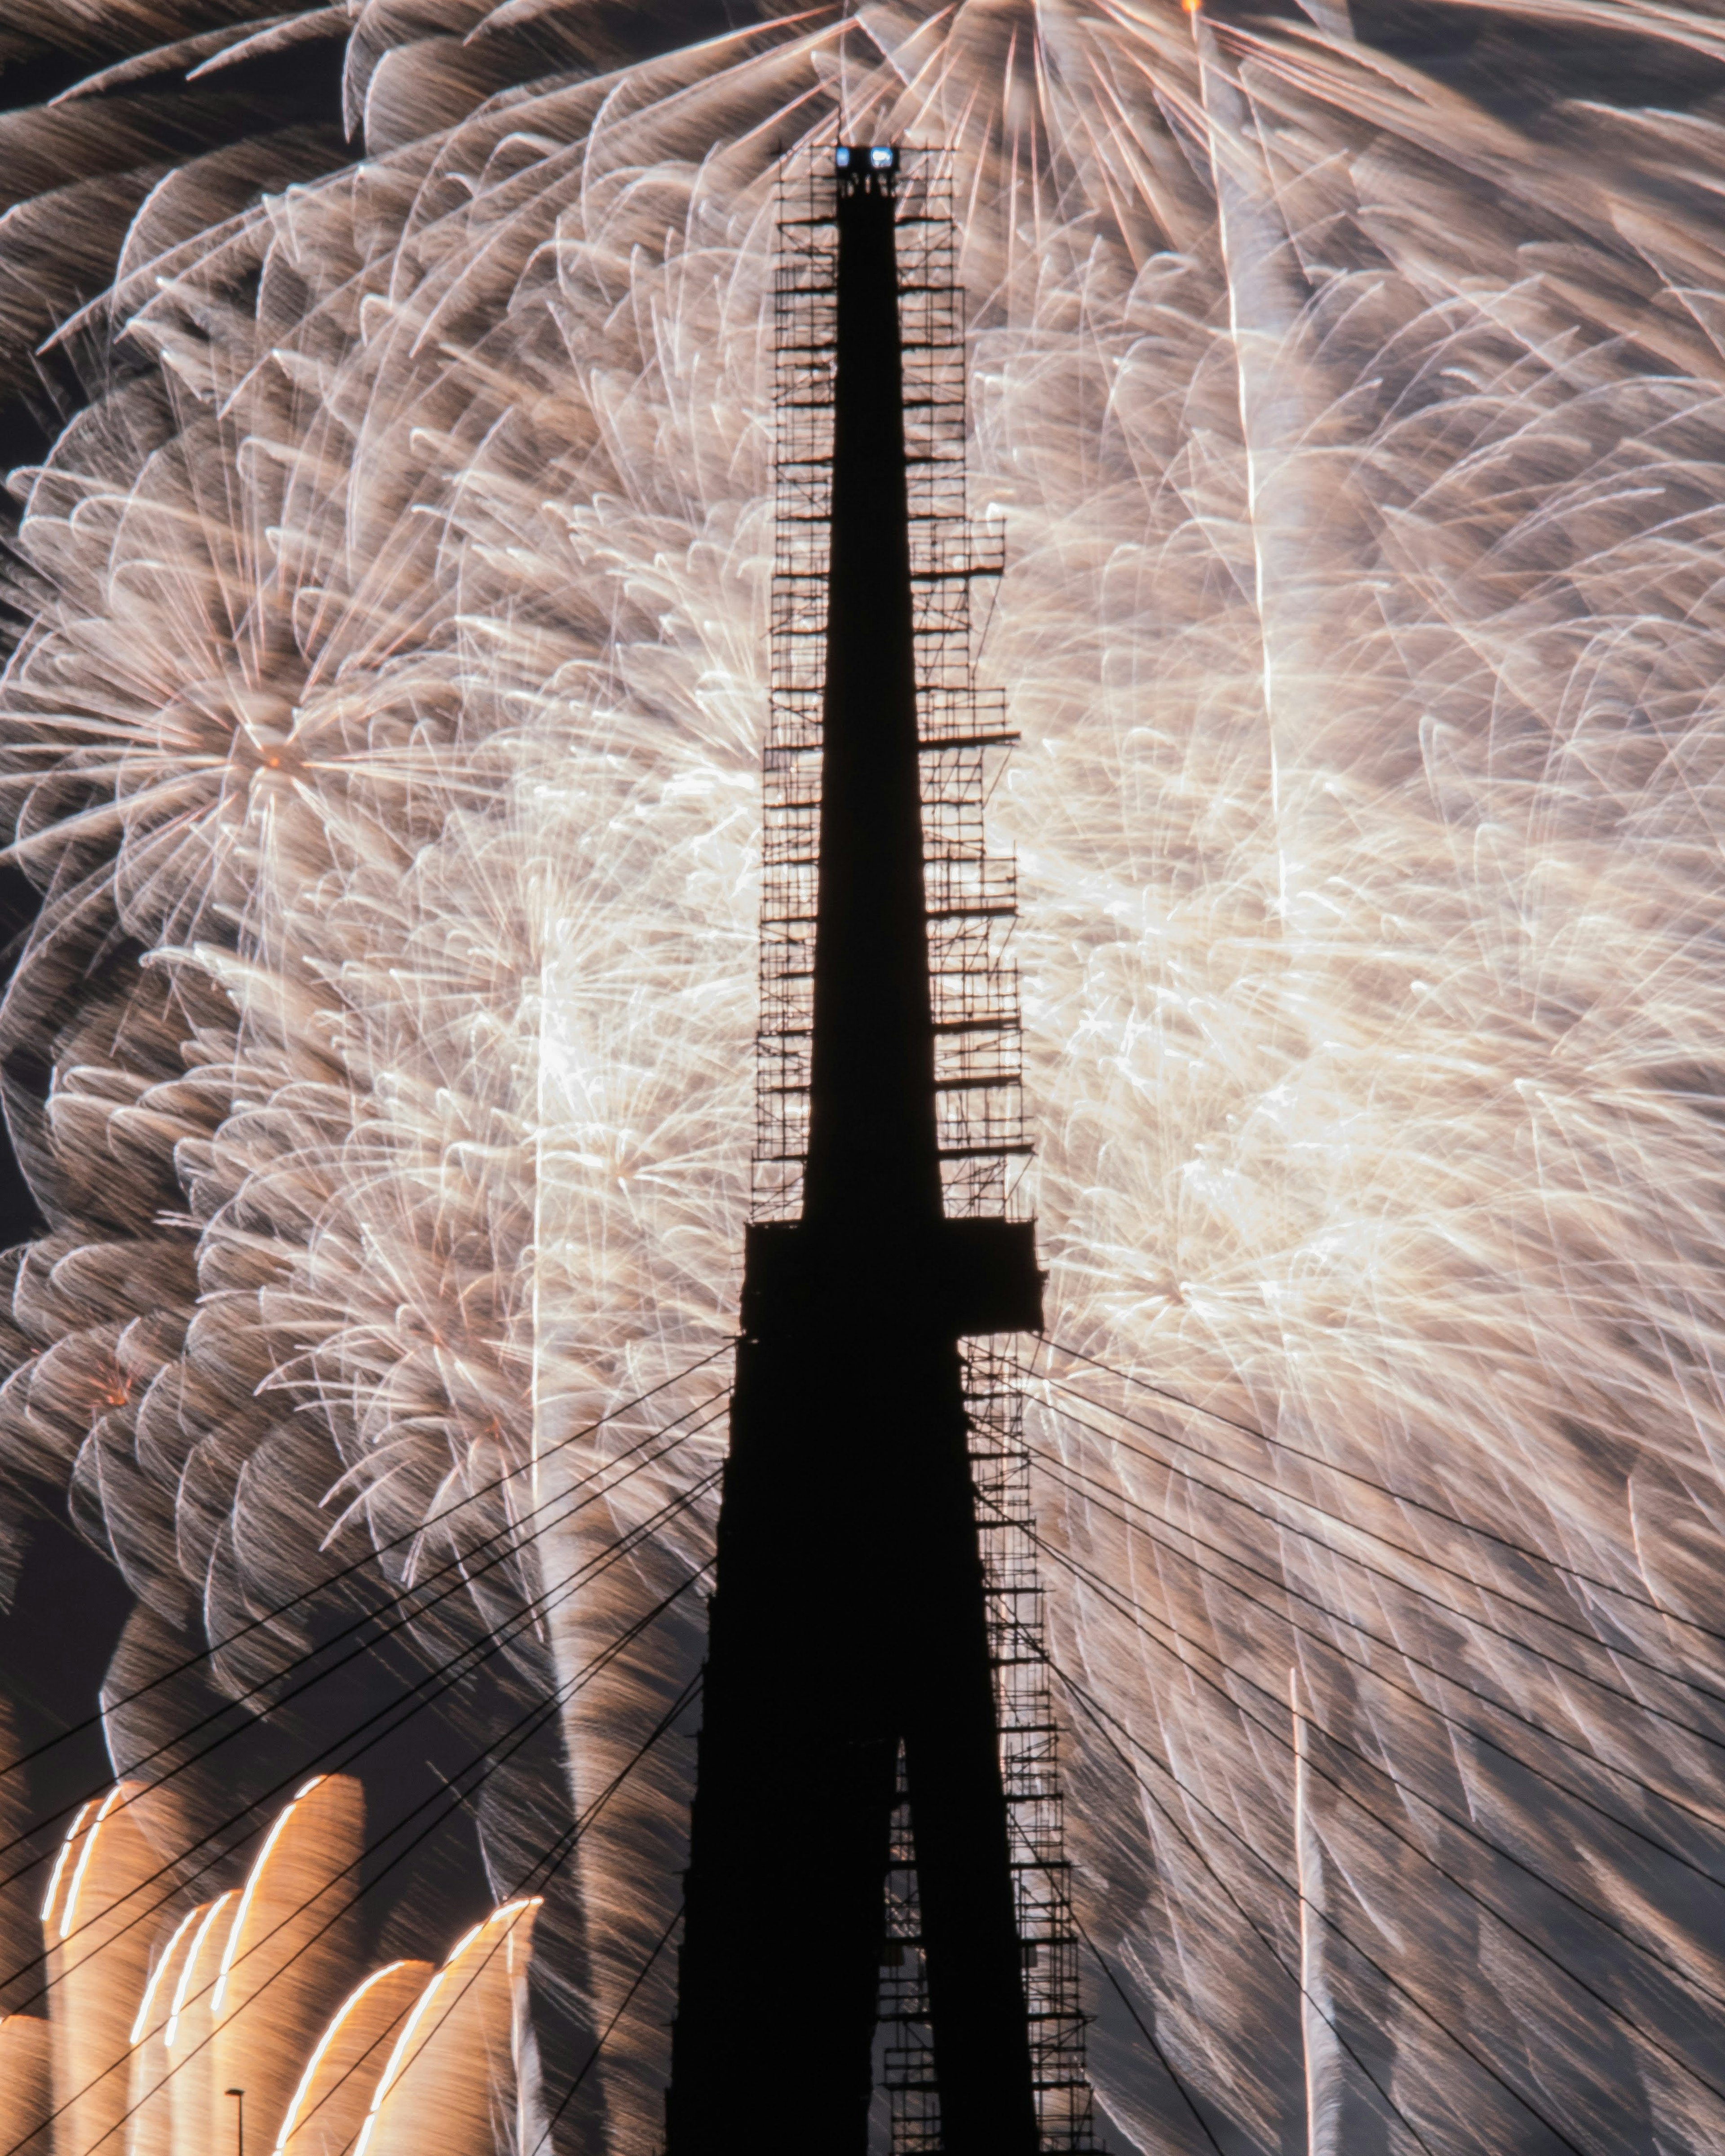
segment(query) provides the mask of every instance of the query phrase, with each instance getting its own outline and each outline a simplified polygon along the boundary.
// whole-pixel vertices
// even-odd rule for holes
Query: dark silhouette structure
[[[992,883],[978,854],[927,843],[930,762],[963,778],[1004,735],[930,677],[931,622],[978,570],[968,547],[942,559],[943,508],[917,515],[916,472],[952,430],[924,416],[908,449],[899,227],[934,217],[927,188],[909,201],[897,151],[840,148],[791,226],[822,235],[780,316],[780,392],[829,414],[801,475],[781,433],[779,629],[823,653],[818,716],[794,655],[777,670],[778,850],[787,905],[768,906],[767,983],[813,973],[788,1006],[803,1022],[764,1022],[762,1085],[805,1107],[786,1141],[782,1099],[767,1119],[800,1178],[800,1217],[757,1219],[748,1229],[731,1443],[721,1514],[667,2120],[670,2156],[798,2150],[863,2156],[884,1983],[905,1993],[907,1955],[916,1967],[911,2007],[932,2044],[901,2052],[900,2143],[968,2156],[1032,2156],[1040,2145],[1038,2045],[1024,1971],[1040,1948],[1026,1938],[997,1700],[1002,1622],[991,1620],[960,1340],[1041,1328],[1041,1291],[1031,1223],[978,1211],[947,1217],[978,1188],[966,1168],[1022,1147],[973,1116],[1017,1075],[1001,1063],[1002,1014],[964,993],[952,938],[988,954]],[[942,403],[938,364],[912,379],[924,415]]]

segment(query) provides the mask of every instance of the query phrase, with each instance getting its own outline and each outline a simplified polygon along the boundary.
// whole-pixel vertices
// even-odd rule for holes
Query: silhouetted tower
[[[767,799],[756,1216],[747,1232],[740,1346],[718,1542],[667,2121],[670,2156],[863,2156],[878,2053],[896,2150],[1004,2156],[1088,2145],[1090,2112],[1023,1456],[1005,1335],[1041,1328],[1033,1224],[1010,1215],[1024,1159],[1010,864],[985,856],[981,824],[987,762],[1009,739],[1001,704],[974,689],[968,593],[977,576],[999,572],[965,521],[964,346],[945,167],[886,148],[830,147],[787,170],[778,271],[778,525]]]

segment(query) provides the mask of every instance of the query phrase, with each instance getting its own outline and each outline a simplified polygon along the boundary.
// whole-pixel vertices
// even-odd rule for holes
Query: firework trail
[[[685,1758],[652,1738],[700,1659],[691,1604],[644,1621],[706,1557],[714,1430],[580,1503],[595,1473],[705,1399],[732,1313],[747,1183],[770,485],[766,316],[777,151],[830,125],[954,146],[973,321],[971,495],[1004,512],[1009,563],[981,658],[1025,737],[993,808],[1020,860],[1027,1045],[1055,1340],[1036,1360],[1032,1419],[1086,1926],[1109,1959],[1092,2062],[1122,2138],[1154,2148],[1706,2150],[1725,2147],[1725,1645],[1717,1080],[1725,1050],[1725,880],[1720,875],[1725,132],[1714,113],[1548,98],[1515,122],[1353,34],[1340,3],[1256,24],[1099,0],[800,15],[691,41],[668,17],[372,4],[213,30],[184,72],[265,40],[340,39],[351,146],[295,140],[299,167],[157,146],[149,189],[110,188],[112,290],[60,342],[94,393],[17,493],[26,629],[5,684],[15,850],[44,901],[2,1016],[7,1111],[48,1233],[10,1259],[3,1463],[12,1489],[54,1484],[138,1598],[108,1689],[116,1703],[208,1642],[242,1641],[109,1715],[116,1769],[157,1775],[198,1717],[516,1522],[512,1558],[416,1620],[433,1661],[528,1610],[485,1694],[445,1710],[475,1740],[557,1686],[562,1735],[486,1784],[478,1828],[499,1892],[572,1820],[593,1815],[538,1917],[536,1979],[549,2103],[593,2031],[615,2030],[557,2131],[567,2145],[644,2150],[655,2132],[670,1958],[637,1979],[675,1908]],[[1521,17],[1553,41],[1609,30],[1638,64],[1725,65],[1725,29],[1709,12],[1539,1]],[[188,1766],[168,1841],[216,1832],[232,1784]],[[45,150],[32,234],[77,221]],[[315,1699],[277,1717],[295,1743],[319,1735]],[[650,1413],[595,1419],[669,1378]]]

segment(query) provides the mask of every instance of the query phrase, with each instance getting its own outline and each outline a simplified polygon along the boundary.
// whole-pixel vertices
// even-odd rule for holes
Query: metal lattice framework
[[[949,1216],[1014,1214],[1030,1149],[1023,1112],[1018,981],[1009,946],[1017,909],[1015,863],[987,850],[983,825],[991,761],[1012,743],[1003,696],[975,685],[972,588],[1003,568],[999,530],[971,524],[965,499],[966,353],[962,292],[957,282],[950,162],[938,153],[905,153],[899,216],[900,297],[929,952],[945,1208]],[[808,1137],[836,317],[836,237],[832,214],[831,146],[788,160],[783,178],[775,295],[776,542],[771,616],[771,697],[766,751],[760,1019],[753,1196],[756,1219],[797,1217]]]
[[[1085,2025],[1059,1778],[1059,1734],[1050,1688],[1044,1604],[1034,1542],[1018,1359],[1009,1340],[972,1342],[966,1357],[966,1400],[985,1574],[1004,1779],[1010,1824],[1013,1874],[1041,2143],[1049,2151],[1084,2151],[1093,2148],[1094,2104],[1085,2064]],[[929,2005],[918,1940],[914,1837],[901,1778],[888,1881],[888,1953],[882,1982],[880,2077],[890,2106],[892,2156],[930,2156],[942,2147]]]
[[[947,1217],[1025,1217],[1030,1146],[1023,1106],[1019,985],[1010,945],[1016,914],[1016,864],[987,850],[984,808],[999,759],[1014,742],[1003,694],[977,686],[973,589],[1004,567],[1001,530],[969,521],[965,478],[967,355],[963,293],[957,281],[950,159],[942,152],[902,151],[896,223],[927,928],[942,1195]],[[782,172],[775,291],[776,542],[771,615],[771,702],[765,755],[763,891],[753,1205],[757,1219],[797,1219],[808,1145],[837,311],[833,144],[824,141],[788,159]],[[1053,1716],[1014,1343],[1005,1335],[965,1345],[965,1389],[1041,2142],[1049,2151],[1091,2148],[1093,2127]],[[886,1886],[888,1941],[876,2054],[895,2156],[922,2156],[942,2146],[919,1922],[911,1823],[901,1784]]]

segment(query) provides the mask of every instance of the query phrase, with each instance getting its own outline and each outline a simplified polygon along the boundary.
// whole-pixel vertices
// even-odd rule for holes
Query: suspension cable
[[[382,1850],[418,1815],[442,1802],[442,1810],[357,1890],[259,1986],[259,1997],[389,1874],[471,1799],[473,1791],[526,1745],[598,1668],[627,1641],[614,1641],[565,1686],[556,1689],[472,1758],[448,1784],[433,1792],[322,1887],[316,1899]],[[698,1671],[611,1780],[529,1869],[527,1878],[541,1872],[547,1883],[623,1783],[692,1699],[701,1681]],[[91,2156],[177,2073],[213,2041],[218,2031],[213,2028],[83,2154]],[[65,2100],[0,2156],[22,2156],[27,2144],[107,2076],[111,2066]],[[706,1564],[688,1576],[631,1629],[630,1638],[641,1631],[711,1568]],[[291,1912],[252,1943],[231,1965],[237,1968],[303,1913],[303,1907]],[[193,1997],[200,1999],[221,1979],[219,1974]],[[567,1845],[546,1866],[547,1857],[560,1843]],[[471,1774],[471,1786],[458,1786]]]
[[[1367,1640],[1525,1728],[1534,1736],[1576,1756],[1589,1766],[1612,1775],[1651,1799],[1686,1816],[1714,1834],[1720,1832],[1720,1822],[1708,1813],[1580,1746],[1574,1740],[1479,1689],[1456,1675],[1378,1633],[1357,1615],[1343,1616],[1285,1579],[1279,1579],[1205,1538],[1194,1529],[1163,1521],[1166,1532],[1178,1535],[1294,1602],[1333,1622],[1340,1622]],[[1241,1587],[1145,1527],[1138,1530],[1204,1575],[1214,1578],[1255,1605],[1267,1609],[1299,1635],[1456,1728],[1499,1752],[1501,1755],[1632,1835],[1671,1858],[1714,1886],[1725,1886],[1716,1874],[1634,1822],[1606,1810],[1597,1800],[1537,1766],[1496,1737],[1455,1717],[1367,1661]],[[1083,1422],[1063,1409],[1053,1411],[1115,1444],[1126,1442]],[[1110,1492],[1149,1519],[1158,1517],[1120,1492]],[[1090,1479],[1063,1460],[1060,1464],[1064,1471],[1087,1482]],[[1095,1505],[1099,1501],[1086,1496],[1085,1502]]]
[[[1380,1482],[1358,1471],[1343,1466],[1322,1455],[1197,1403],[1155,1383],[1045,1335],[1040,1344],[1178,1406],[1392,1500],[1594,1589],[1617,1597],[1660,1617],[1663,1621],[1681,1625],[1725,1645],[1725,1634],[1620,1584],[1603,1579],[1574,1565],[1453,1513],[1429,1501]]]
[[[187,1877],[180,1876],[179,1867],[197,1848],[208,1846],[304,1778],[308,1768],[319,1766],[369,1729],[372,1732],[328,1771],[341,1772],[383,1738],[393,1734],[433,1699],[448,1691],[509,1643],[536,1618],[537,1609],[530,1608],[463,1649],[398,1698],[372,1713],[194,1842],[189,1849],[133,1887],[103,1912],[105,1917],[167,1878],[173,1881],[160,1898],[131,1918],[113,1937],[118,1938],[153,1917],[187,1887],[223,1861],[229,1852],[218,1846]],[[673,1500],[617,1541],[559,1591],[557,1601],[567,1599],[609,1565],[628,1556],[655,1531],[714,1486],[722,1470],[714,1470],[689,1491]],[[47,1948],[8,1974],[8,1984],[41,1966],[48,1958]],[[596,1669],[633,1640],[633,1630],[613,1642],[593,1666]],[[28,2005],[45,1995],[59,1979],[49,1979],[25,2004]],[[386,1727],[373,1727],[393,1714],[396,1718]],[[424,1695],[410,1705],[414,1691]],[[577,1674],[583,1683],[590,1671]],[[469,1660],[471,1668],[456,1667]],[[263,1831],[262,1822],[252,1832]]]
[[[1725,1693],[1715,1691],[1696,1677],[1682,1671],[1671,1670],[1631,1646],[1600,1641],[1597,1630],[1573,1622],[1488,1582],[1482,1581],[1440,1559],[1403,1543],[1378,1530],[1338,1514],[1264,1477],[1203,1450],[1172,1433],[1097,1401],[1050,1376],[1039,1381],[1081,1401],[1094,1412],[1102,1412],[1204,1461],[1207,1466],[1266,1491],[1278,1502],[1300,1507],[1348,1532],[1377,1543],[1414,1563],[1460,1581],[1476,1594],[1505,1604],[1611,1656],[1634,1663],[1664,1681],[1725,1707]],[[1369,1564],[1364,1558],[1314,1536],[1311,1530],[1279,1519],[1273,1523],[1284,1531],[1313,1541],[1343,1561],[1389,1580],[1406,1592],[1422,1595],[1427,1592]],[[1446,1601],[1440,1604],[1462,1620],[1521,1645],[1513,1637]],[[1231,1502],[1255,1511],[1243,1498],[1207,1481],[1203,1485]],[[1542,1657],[1591,1681],[1600,1682],[1588,1672],[1548,1655]],[[1168,1461],[1157,1461],[1168,1471],[1183,1475],[1190,1472]],[[1054,1413],[1068,1412],[1050,1404]],[[1707,1634],[1708,1637],[1725,1639],[1725,1635]],[[1691,1728],[1689,1733],[1703,1734]]]
[[[1717,2097],[1725,2100],[1725,2090],[1668,2048],[1587,1979],[1373,1808],[1341,1779],[1313,1762],[1311,1769],[1358,1811],[1619,2020],[1635,2035]],[[1725,2005],[1725,1998],[1676,1963],[1636,1939],[1632,1934],[1375,1761],[1368,1753],[1319,1726],[1319,1733],[1336,1749],[1353,1757],[1396,1789],[1618,1938],[1654,1965],[1664,1969],[1715,2005]],[[1278,1725],[1250,1712],[1219,1684],[1147,1628],[1145,1619],[1180,1638],[1175,1627],[1147,1613],[1085,1565],[1055,1549],[1030,1529],[1032,1541],[1127,1618],[1143,1637],[1219,1697],[1236,1715],[1288,1750],[1294,1748]],[[1194,1650],[1266,1700],[1273,1697],[1266,1686],[1211,1650],[1192,1642]]]
[[[270,1699],[249,1721],[230,1727],[189,1758],[170,1768],[151,1787],[159,1787],[282,1707],[403,1631],[408,1630],[444,1603],[465,1595],[474,1582],[520,1555],[521,1527],[542,1513],[554,1512],[554,1517],[541,1521],[538,1532],[562,1523],[607,1496],[638,1473],[660,1462],[675,1445],[703,1431],[718,1416],[711,1415],[588,1496],[576,1499],[575,1493],[588,1487],[684,1422],[729,1397],[715,1394],[628,1448],[560,1494],[513,1520],[413,1584],[407,1593],[420,1600],[397,1603],[390,1617],[372,1609],[326,1641],[283,1664],[271,1676],[227,1700],[131,1763],[133,1772],[228,1717],[299,1671],[311,1671],[301,1682]],[[62,1815],[63,1807],[0,1845],[0,1856],[29,1841],[51,1818]],[[2,1889],[46,1861],[34,1855],[18,1871],[0,1879]],[[356,1641],[347,1654],[330,1659],[331,1650],[345,1639]],[[475,1564],[472,1558],[489,1544],[497,1547],[485,1563]],[[448,1579],[451,1584],[434,1596],[422,1594],[434,1582]],[[94,1800],[108,1785],[105,1783],[86,1792],[84,1801]],[[368,1639],[356,1638],[368,1625],[376,1627]]]
[[[224,1651],[254,1632],[271,1625],[372,1565],[382,1554],[408,1544],[480,1499],[506,1487],[525,1471],[517,1467],[478,1486],[449,1507],[411,1530],[368,1548],[361,1557],[275,1608],[248,1621],[233,1632],[104,1707],[100,1711],[0,1766],[0,1775],[15,1773],[60,1745],[101,1726],[107,1717]],[[732,1351],[735,1342],[727,1339],[708,1354],[547,1447],[542,1457],[547,1458],[587,1437]]]
[[[1050,1668],[1091,1718],[1101,1726],[1129,1776],[1189,1850],[1303,1997],[1312,1998],[1199,1845],[1138,1774],[1111,1732],[1119,1736],[1171,1781],[1182,1797],[1221,1828],[1284,1892],[1299,1900],[1298,1889],[1286,1880],[1252,1845],[1096,1701],[1082,1685],[1052,1661]],[[1343,1943],[1538,2122],[1574,2156],[1589,2155],[1398,1979],[1366,1953],[1325,1910],[1313,1907],[1312,1912],[1343,1939]],[[1428,2144],[1317,2001],[1310,2000],[1387,2105],[1430,2153]]]
[[[1074,1928],[1097,1964],[1099,1969],[1155,2056],[1216,2155],[1224,2156],[1219,2143],[1194,2098],[1179,2077],[1153,2027],[1146,2022],[1108,1961],[1074,1909],[1070,1913]]]

